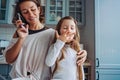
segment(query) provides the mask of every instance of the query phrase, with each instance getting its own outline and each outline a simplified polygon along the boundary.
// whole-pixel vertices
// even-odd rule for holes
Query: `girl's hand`
[[[74,36],[74,34],[69,34],[71,33],[66,32],[63,34],[59,35],[57,31],[56,32],[56,38],[62,40],[64,42],[68,42],[72,41],[71,36]]]
[[[84,63],[87,57],[87,51],[85,50],[80,50],[77,55],[77,65],[79,65],[79,66]]]
[[[16,23],[17,28],[17,32],[19,36],[19,38],[25,38],[28,34],[28,25],[23,25],[22,21],[21,20],[17,20]]]

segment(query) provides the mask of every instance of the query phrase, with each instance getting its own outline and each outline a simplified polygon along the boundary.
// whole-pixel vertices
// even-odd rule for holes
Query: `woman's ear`
[[[39,13],[41,14],[42,13],[41,8],[42,7],[38,7]]]

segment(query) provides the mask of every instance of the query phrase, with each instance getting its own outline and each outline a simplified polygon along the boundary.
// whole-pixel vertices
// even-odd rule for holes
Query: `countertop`
[[[0,55],[0,64],[7,64],[3,55]]]
[[[86,66],[91,66],[91,64],[89,60],[87,59],[83,65]]]

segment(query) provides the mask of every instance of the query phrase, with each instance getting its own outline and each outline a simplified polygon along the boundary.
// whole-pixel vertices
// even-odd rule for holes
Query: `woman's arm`
[[[84,63],[87,57],[87,51],[85,50],[80,50],[77,55],[77,64],[80,65]]]
[[[18,39],[16,43],[9,49],[6,51],[6,55],[5,55],[7,63],[9,63],[9,64],[14,62],[16,59],[22,46],[24,40],[22,39]]]
[[[16,43],[9,49],[6,51],[6,55],[5,55],[7,63],[13,63],[16,59],[20,51],[22,46],[25,39],[28,34],[28,25],[24,28],[20,28],[18,27],[16,32],[13,37],[13,38],[17,38],[18,37],[18,39]],[[18,33],[18,36],[17,35]]]

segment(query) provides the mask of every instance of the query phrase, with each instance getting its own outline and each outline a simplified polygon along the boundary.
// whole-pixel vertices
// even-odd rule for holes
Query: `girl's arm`
[[[55,62],[57,59],[59,55],[61,50],[63,47],[65,43],[65,42],[62,41],[58,39],[57,40],[53,45],[51,45],[48,51],[48,54],[47,54],[45,62],[47,66],[52,66],[56,63]]]

